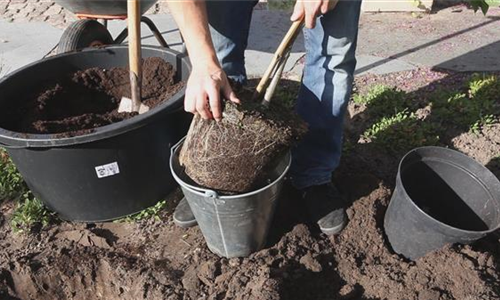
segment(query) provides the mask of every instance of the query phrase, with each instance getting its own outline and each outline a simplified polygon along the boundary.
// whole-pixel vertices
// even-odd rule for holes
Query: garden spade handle
[[[261,95],[264,90],[267,86],[270,78],[273,72],[276,71],[276,67],[286,52],[291,46],[300,32],[303,24],[303,19],[293,22],[290,28],[275,53],[271,63],[264,74],[256,89],[254,97]]]
[[[140,17],[141,19],[140,0],[127,0],[128,21],[129,45],[129,61],[130,75],[131,89],[132,111],[137,113],[140,109],[141,103],[141,87],[142,79],[141,60],[142,56],[141,52]]]
[[[267,106],[270,104],[271,99],[273,96],[276,90],[278,84],[281,78],[287,61],[290,55],[291,49],[289,48],[282,58],[278,64],[277,69],[267,89],[264,95],[264,99],[262,101],[262,105]]]

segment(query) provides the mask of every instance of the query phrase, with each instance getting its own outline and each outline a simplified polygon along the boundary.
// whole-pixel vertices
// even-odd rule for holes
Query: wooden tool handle
[[[293,43],[300,32],[303,24],[303,19],[293,22],[290,28],[275,53],[271,63],[266,71],[263,76],[256,89],[256,94],[261,94],[266,87],[268,83],[269,79],[274,71],[276,70],[276,66],[287,50]]]
[[[128,29],[129,51],[129,62],[131,85],[131,96],[133,104],[133,111],[138,111],[141,103],[141,92],[142,74],[141,61],[142,57],[141,50],[141,34],[140,21],[141,17],[140,0],[127,0],[128,20]]]
[[[262,102],[262,105],[267,106],[269,105],[272,98],[275,92],[284,70],[287,61],[290,55],[291,49],[288,49],[288,50],[284,55],[280,61],[276,71],[265,93],[264,98]]]

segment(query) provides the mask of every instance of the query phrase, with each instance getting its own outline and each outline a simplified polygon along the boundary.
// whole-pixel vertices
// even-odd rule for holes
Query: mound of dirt
[[[480,299],[500,299],[498,260],[500,256],[500,236],[491,236],[470,246],[454,246],[432,253],[414,262],[408,261],[392,252],[384,236],[382,226],[383,216],[391,193],[390,189],[382,185],[376,185],[377,179],[366,174],[361,177],[348,175],[346,179],[352,183],[343,192],[356,200],[348,211],[350,221],[346,229],[338,236],[329,238],[303,224],[302,209],[294,191],[290,189],[283,195],[267,248],[241,260],[220,258],[209,251],[198,228],[183,230],[169,222],[170,213],[163,216],[163,222],[145,221],[138,224],[111,223],[85,226],[66,223],[27,237],[23,240],[8,232],[8,224],[3,225],[1,231],[9,233],[0,242],[3,251],[0,255],[0,298],[5,299],[81,299],[196,299],[244,300],[391,299],[425,300]],[[182,196],[177,192],[173,205]]]
[[[127,68],[116,68],[108,69],[92,68],[71,74],[57,82],[52,82],[40,88],[35,88],[36,93],[30,93],[22,100],[16,103],[22,103],[22,107],[12,107],[8,115],[3,113],[1,127],[15,132],[35,134],[59,134],[63,133],[67,136],[75,136],[89,133],[95,128],[118,122],[133,117],[137,113],[118,113],[118,106],[122,97],[130,97],[130,87],[129,72]],[[148,58],[143,61],[143,72],[142,101],[152,108],[168,100],[183,87],[184,82],[175,82],[174,78],[176,73],[172,65],[160,58]]]

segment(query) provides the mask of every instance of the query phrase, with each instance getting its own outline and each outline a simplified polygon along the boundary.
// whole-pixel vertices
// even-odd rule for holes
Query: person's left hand
[[[291,21],[297,21],[304,17],[305,21],[305,27],[311,29],[315,27],[316,23],[316,18],[321,15],[326,13],[334,8],[338,2],[338,0],[297,0],[294,9],[293,13],[291,17]]]

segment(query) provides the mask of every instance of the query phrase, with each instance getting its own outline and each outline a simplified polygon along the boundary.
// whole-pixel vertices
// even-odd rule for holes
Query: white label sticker
[[[119,167],[117,162],[114,162],[112,163],[100,166],[95,167],[95,168],[98,178],[103,178],[115,175],[120,173]]]

